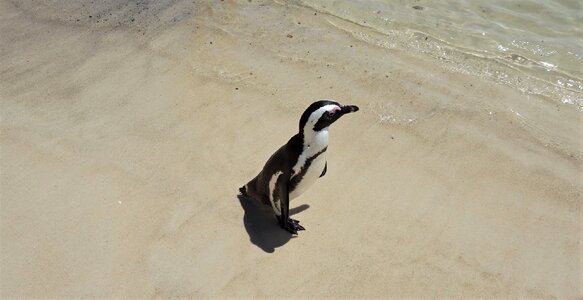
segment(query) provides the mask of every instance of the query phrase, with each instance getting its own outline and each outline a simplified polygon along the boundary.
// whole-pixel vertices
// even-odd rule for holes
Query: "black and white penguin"
[[[289,218],[289,201],[297,197],[307,190],[318,178],[324,176],[327,170],[326,152],[328,145],[328,132],[329,126],[345,114],[358,111],[358,107],[354,105],[341,106],[338,102],[327,100],[321,100],[313,103],[305,110],[300,119],[299,126],[299,132],[273,154],[266,163],[261,172],[244,186],[239,189],[243,197],[256,199],[267,205],[271,206],[282,228],[294,234],[306,228],[299,225],[299,221]]]

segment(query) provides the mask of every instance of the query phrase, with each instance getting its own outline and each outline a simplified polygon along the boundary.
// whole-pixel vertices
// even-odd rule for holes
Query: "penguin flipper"
[[[324,176],[326,174],[327,170],[327,160],[325,163],[325,166],[320,176],[319,176],[320,178]]]

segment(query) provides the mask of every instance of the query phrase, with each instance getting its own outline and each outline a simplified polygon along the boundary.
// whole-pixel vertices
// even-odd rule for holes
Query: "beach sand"
[[[111,1],[88,2],[0,1],[1,209],[1,298],[142,297],[550,297],[567,298],[583,297],[581,235],[582,153],[581,112],[569,104],[559,105],[483,79],[450,70],[435,60],[403,50],[397,45],[370,42],[376,35],[365,28],[298,5],[266,1],[166,1],[162,4]],[[268,157],[296,132],[300,115],[313,100],[330,99],[360,106],[360,112],[342,118],[331,127],[327,175],[290,205],[307,230],[294,237],[279,229],[274,219],[257,207],[237,198],[238,188],[258,173]]]

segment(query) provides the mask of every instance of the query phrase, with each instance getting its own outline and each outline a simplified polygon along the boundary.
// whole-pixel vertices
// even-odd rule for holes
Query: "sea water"
[[[369,28],[381,34],[387,42],[381,44],[389,47],[393,45],[430,56],[444,63],[447,68],[489,79],[510,86],[530,95],[538,95],[559,103],[571,105],[583,113],[583,0],[520,0],[516,1],[494,0],[467,1],[453,0],[301,0],[302,4],[311,8]]]

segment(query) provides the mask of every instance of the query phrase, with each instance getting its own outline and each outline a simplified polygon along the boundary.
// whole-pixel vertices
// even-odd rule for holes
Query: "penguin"
[[[272,208],[280,226],[292,234],[296,234],[301,230],[305,230],[298,220],[290,219],[289,214],[289,201],[299,196],[315,183],[317,179],[325,175],[327,171],[326,153],[328,146],[329,126],[346,114],[358,111],[358,107],[354,105],[342,105],[332,100],[320,100],[311,104],[302,114],[299,123],[299,132],[289,139],[287,143],[282,146],[268,159],[260,173],[238,190],[244,198],[251,198]]]

